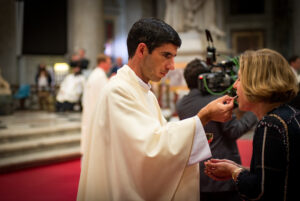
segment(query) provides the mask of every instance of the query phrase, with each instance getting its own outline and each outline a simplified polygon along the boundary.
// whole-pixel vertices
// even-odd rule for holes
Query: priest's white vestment
[[[165,201],[174,200],[187,201],[192,200],[194,201],[199,200],[199,164],[188,165],[194,140],[196,125],[195,117],[176,122],[166,122],[162,114],[156,98],[153,93],[140,85],[138,78],[128,65],[124,65],[109,82],[105,87],[97,105],[95,114],[90,123],[88,129],[87,149],[84,157],[82,167],[77,198],[78,201],[95,201],[132,200],[134,201],[145,200],[153,201],[158,200]],[[202,141],[205,146],[209,150],[204,131]],[[208,154],[203,154],[204,159],[210,156],[210,150]]]

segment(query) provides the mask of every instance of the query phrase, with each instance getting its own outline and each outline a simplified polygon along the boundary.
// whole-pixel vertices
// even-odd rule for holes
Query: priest
[[[83,106],[82,116],[81,133],[81,152],[83,157],[85,146],[84,148],[85,142],[86,137],[89,133],[86,132],[89,123],[93,114],[97,100],[97,98],[101,93],[101,92],[108,81],[107,74],[109,71],[111,67],[111,58],[108,56],[104,54],[99,54],[97,57],[97,65],[93,70],[89,76],[87,82],[86,82],[83,94],[83,102],[82,100]]]
[[[181,40],[176,31],[163,21],[153,18],[145,18],[135,22],[128,34],[127,45],[129,58],[128,65],[124,65],[108,83],[105,87],[97,103],[95,112],[88,126],[89,135],[86,141],[86,150],[81,172],[77,200],[81,201],[146,200],[159,200],[163,201],[172,200],[199,200],[199,162],[208,158],[211,154],[203,127],[208,121],[212,120],[225,122],[231,118],[233,106],[233,99],[227,96],[222,97],[208,104],[205,108],[201,109],[195,117],[176,122],[167,122],[163,116],[155,96],[151,91],[150,81],[160,81],[169,71],[174,69],[174,59],[181,44]]]

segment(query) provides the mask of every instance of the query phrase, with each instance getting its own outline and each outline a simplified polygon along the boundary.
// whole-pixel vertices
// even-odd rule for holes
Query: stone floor
[[[67,123],[71,123],[80,124],[81,120],[81,114],[80,112],[58,113],[42,111],[29,110],[26,110],[22,111],[16,111],[11,115],[0,116],[0,135],[4,132],[13,132],[16,130],[26,130],[34,128],[46,128],[60,125],[64,125]]]
[[[32,110],[17,110],[12,115],[0,116],[0,173],[10,172],[15,170],[63,161],[81,157],[80,156],[81,124],[81,112],[60,113]]]

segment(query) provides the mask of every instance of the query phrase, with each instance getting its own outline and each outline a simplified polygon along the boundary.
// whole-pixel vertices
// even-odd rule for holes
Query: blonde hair
[[[295,76],[290,68],[289,64],[283,56],[277,52],[273,50],[267,49],[262,49],[255,51],[247,51],[240,56],[240,65],[241,83],[245,94],[249,101],[254,102],[260,102],[262,101],[270,103],[282,103],[287,102],[296,96],[298,90],[297,81]]]
[[[110,58],[110,57],[104,54],[100,53],[99,55],[98,53],[97,60],[97,64],[104,62],[106,62],[107,59]]]

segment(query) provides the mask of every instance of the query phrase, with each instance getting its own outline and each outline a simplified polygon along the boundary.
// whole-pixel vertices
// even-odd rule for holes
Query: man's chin
[[[150,81],[154,82],[157,82],[161,81],[161,78],[157,79],[153,79]]]
[[[159,82],[163,77],[164,76],[160,77],[156,76],[153,76],[149,79],[153,82]]]

